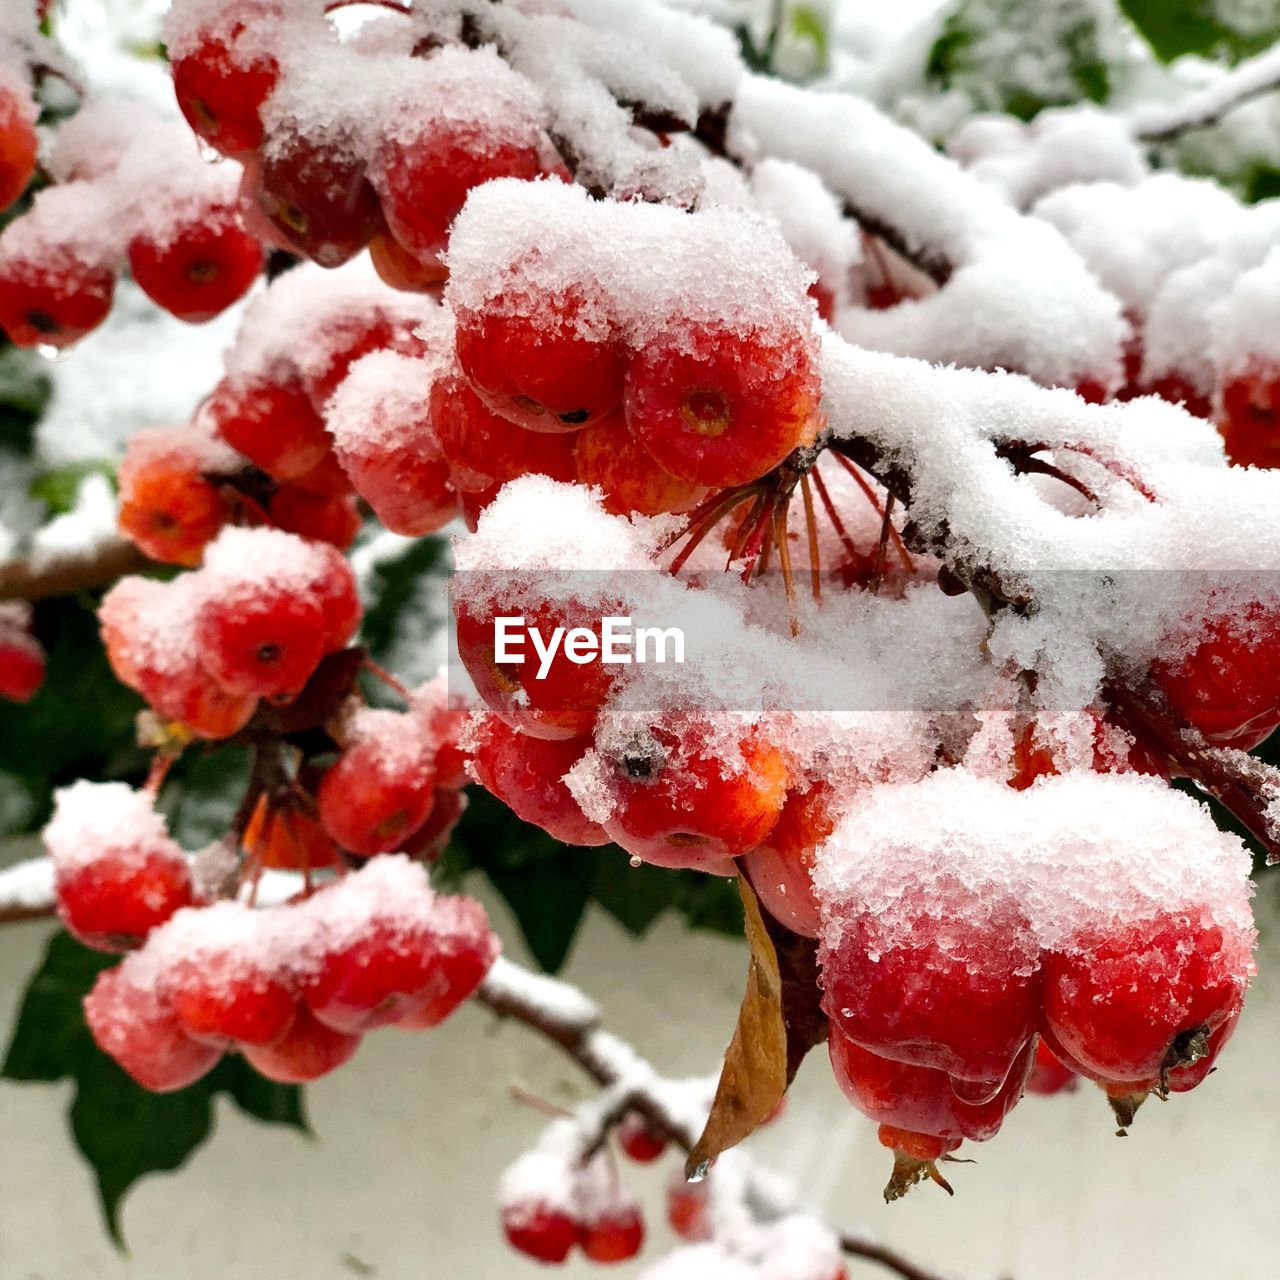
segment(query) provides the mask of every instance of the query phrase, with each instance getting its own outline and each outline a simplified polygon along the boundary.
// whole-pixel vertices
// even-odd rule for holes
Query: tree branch
[[[1173,106],[1144,108],[1133,116],[1134,135],[1138,140],[1149,143],[1173,142],[1186,133],[1214,125],[1239,107],[1256,98],[1280,88],[1280,44],[1238,65],[1215,82],[1195,92]]]
[[[19,599],[34,601],[108,586],[127,574],[144,571],[153,564],[130,542],[121,538],[110,538],[82,552],[62,555],[44,555],[0,563],[0,600]]]

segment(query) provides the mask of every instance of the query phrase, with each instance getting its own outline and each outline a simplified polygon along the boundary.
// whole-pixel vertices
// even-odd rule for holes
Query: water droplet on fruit
[[[643,865],[640,857],[634,855],[630,857],[629,862],[630,866],[634,869],[638,869]]]
[[[67,359],[70,354],[69,350],[49,344],[37,344],[35,348],[38,355],[50,363],[60,363]]]
[[[213,165],[222,163],[225,159],[223,154],[208,144],[201,140],[197,139],[197,147],[201,160],[208,164]]]

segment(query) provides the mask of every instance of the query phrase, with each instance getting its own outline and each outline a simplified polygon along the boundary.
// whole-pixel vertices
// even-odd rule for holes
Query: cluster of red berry
[[[586,1158],[579,1149],[580,1133],[571,1121],[552,1124],[536,1147],[519,1158],[504,1174],[499,1193],[503,1231],[508,1241],[516,1250],[542,1263],[564,1263],[576,1246],[589,1261],[607,1264],[625,1262],[640,1252],[645,1236],[645,1225],[638,1201],[623,1187],[611,1152],[606,1148]]]
[[[212,1069],[225,1051],[238,1051],[264,1077],[298,1084],[316,1079],[351,1059],[363,1035],[382,1026],[421,1029],[437,1026],[471,995],[494,961],[499,947],[480,906],[471,899],[438,897],[430,890],[423,868],[403,858],[381,858],[294,903],[259,910],[229,900],[178,912],[119,965],[101,974],[85,1001],[86,1018],[97,1043],[142,1085],[157,1092],[182,1088]],[[56,817],[50,842],[56,851],[60,835]]]
[[[188,5],[170,17],[168,40],[178,103],[195,133],[214,149],[244,162],[243,205],[262,239],[330,268],[339,265],[369,246],[377,270],[398,289],[436,288],[446,274],[441,264],[450,225],[472,187],[496,177],[568,176],[539,120],[539,105],[530,87],[490,49],[442,48],[444,33],[417,30],[404,50],[364,49],[358,41],[341,49],[335,30],[323,20],[322,6],[291,4],[284,0],[241,0],[224,6]],[[334,85],[375,84],[366,101],[348,91],[316,101],[327,70]],[[428,59],[410,55],[434,50]]]
[[[42,647],[32,632],[32,610],[24,601],[0,603],[0,698],[22,703],[30,701],[43,685],[45,671],[45,655]]]
[[[232,171],[200,162],[184,129],[133,108],[126,122],[119,103],[86,106],[59,130],[49,166],[58,183],[39,192],[28,211],[12,221],[0,238],[0,325],[15,345],[61,348],[71,345],[102,323],[111,310],[117,274],[127,267],[137,284],[152,300],[181,320],[197,324],[211,319],[242,297],[262,271],[263,255],[259,241],[245,229],[237,209],[236,178]]]
[[[1253,973],[1253,932],[1243,883],[1224,890],[1182,883],[1165,896],[1128,904],[1106,885],[1125,884],[1127,859],[1141,855],[1115,828],[1079,887],[1060,893],[1052,880],[1067,873],[1061,868],[1025,872],[993,852],[994,871],[977,876],[945,835],[922,865],[951,869],[927,871],[892,891],[865,866],[848,885],[822,852],[819,873],[823,1006],[830,1020],[829,1052],[838,1081],[856,1107],[879,1124],[881,1142],[895,1151],[896,1167],[888,1194],[898,1196],[923,1175],[942,1181],[934,1163],[965,1141],[992,1138],[1025,1091],[1055,1093],[1078,1074],[1101,1085],[1124,1128],[1147,1095],[1189,1091],[1204,1080],[1234,1029]],[[1104,777],[1091,785],[1078,775],[1044,779],[1015,797],[1017,806],[1045,812],[1086,793],[1101,800]],[[1208,860],[1213,830],[1194,806],[1178,806],[1187,825],[1166,837],[1173,848],[1199,835]],[[933,800],[963,805],[964,787],[981,787],[936,773],[920,784]],[[879,799],[852,812],[846,828],[874,828]],[[987,809],[1015,801],[986,790]],[[1070,846],[1080,852],[1095,838],[1081,832]],[[1164,794],[1153,785],[1140,789],[1154,802]],[[1094,900],[1101,894],[1113,905],[1101,912]],[[1125,782],[1132,803],[1145,803]]]
[[[361,609],[350,565],[331,547],[276,530],[226,528],[209,547],[204,567],[166,582],[126,576],[104,598],[99,614],[107,656],[118,679],[145,697],[160,715],[184,726],[197,737],[227,738],[250,722],[260,699],[287,703],[302,690],[324,657],[345,647],[359,625]]]

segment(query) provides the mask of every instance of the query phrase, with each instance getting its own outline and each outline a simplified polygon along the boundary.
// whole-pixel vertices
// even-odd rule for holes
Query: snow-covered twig
[[[1215,81],[1172,105],[1146,106],[1134,113],[1132,120],[1135,135],[1144,142],[1157,143],[1172,141],[1186,133],[1215,124],[1235,109],[1264,94],[1280,89],[1280,43],[1243,62]]]
[[[630,1110],[641,1116],[649,1127],[688,1153],[699,1135],[700,1117],[682,1102],[689,1092],[684,1083],[663,1078],[629,1045],[602,1027],[599,1009],[573,985],[529,971],[506,959],[499,959],[476,995],[476,1001],[502,1017],[519,1021],[556,1043],[612,1099],[625,1092]],[[840,1245],[847,1254],[876,1262],[906,1280],[938,1280],[937,1276],[891,1249],[860,1233],[841,1232]],[[779,1203],[764,1179],[752,1179],[749,1196],[759,1211],[770,1217],[782,1217],[796,1206]]]
[[[150,563],[132,543],[120,538],[113,538],[92,546],[78,554],[45,555],[0,563],[0,599],[23,599],[33,601],[108,586],[124,575],[142,570]]]

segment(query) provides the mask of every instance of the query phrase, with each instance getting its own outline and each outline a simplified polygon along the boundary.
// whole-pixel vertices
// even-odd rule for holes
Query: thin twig
[[[108,587],[127,574],[142,572],[155,566],[130,542],[121,538],[110,538],[82,553],[12,560],[0,565],[0,600],[21,599],[32,601],[75,594],[80,591]]]

